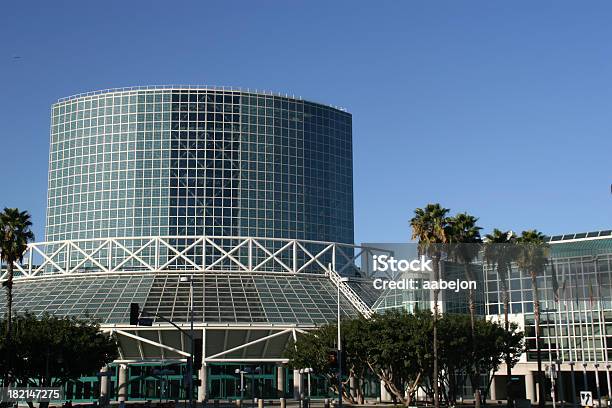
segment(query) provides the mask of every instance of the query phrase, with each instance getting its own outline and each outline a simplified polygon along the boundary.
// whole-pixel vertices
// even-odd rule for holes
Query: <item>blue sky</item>
[[[414,208],[436,201],[455,211],[467,211],[479,217],[485,230],[495,227],[516,229],[536,228],[550,234],[612,228],[612,31],[610,2],[526,1],[308,1],[262,1],[198,1],[10,2],[3,4],[0,23],[0,206],[15,206],[32,211],[38,238],[42,239],[45,213],[50,105],[59,97],[101,88],[154,84],[216,84],[272,90],[345,107],[353,114],[356,241],[408,241],[409,223]]]

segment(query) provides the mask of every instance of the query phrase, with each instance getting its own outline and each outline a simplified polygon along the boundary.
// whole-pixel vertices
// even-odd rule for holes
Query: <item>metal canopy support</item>
[[[138,335],[127,332],[127,331],[115,329],[114,332],[121,335],[125,336],[138,341],[144,343],[151,345],[171,351],[183,356],[187,357],[191,354],[177,349],[146,338],[142,337]],[[141,344],[139,344],[139,348],[141,351]],[[143,361],[145,358],[143,352]]]
[[[287,363],[288,359],[274,353],[271,356],[263,351],[261,356],[255,357],[248,357],[247,351],[251,346],[264,343],[264,351],[268,349],[267,344],[273,339],[286,335],[296,340],[298,334],[304,334],[315,327],[301,328],[282,326],[256,326],[252,327],[239,325],[231,326],[201,327],[202,341],[202,362],[204,366],[212,362],[266,362]],[[157,327],[113,328],[103,327],[103,331],[135,341],[131,354],[122,348],[126,345],[120,346],[119,357],[115,362],[134,364],[146,362],[166,361],[186,361],[190,354],[186,351],[171,346],[166,343],[171,337],[170,332],[182,337],[181,333],[173,327],[161,325]],[[247,336],[241,340],[242,344],[231,346],[223,345],[222,350],[209,355],[206,351],[211,347],[209,336],[210,332],[223,332],[224,337],[230,336],[231,332],[247,330]],[[144,346],[145,344],[154,347],[158,350],[154,356],[149,350],[148,356]],[[254,340],[249,339],[253,333],[264,331],[265,335]],[[242,356],[227,356],[242,350]],[[176,353],[178,357],[168,356],[168,352]],[[145,337],[146,331],[154,335]],[[152,340],[148,337],[154,337],[159,340]],[[166,332],[165,336],[161,332]]]
[[[231,348],[220,353],[218,353],[206,358],[205,361],[218,361],[218,357],[243,349],[250,346],[267,340],[278,336],[292,332],[293,329],[288,329],[272,334],[263,337],[256,340],[246,342],[246,343],[236,347]]]

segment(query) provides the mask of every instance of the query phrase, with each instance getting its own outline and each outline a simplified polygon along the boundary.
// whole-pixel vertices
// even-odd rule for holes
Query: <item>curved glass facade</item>
[[[332,107],[283,96],[207,88],[156,88],[113,90],[66,98],[52,105],[52,119],[46,241],[129,236],[186,235],[246,236],[318,240],[353,243],[352,150],[352,118],[350,114]]]

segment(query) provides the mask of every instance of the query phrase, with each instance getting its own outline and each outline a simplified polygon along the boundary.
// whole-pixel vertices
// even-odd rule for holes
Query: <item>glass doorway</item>
[[[252,365],[224,364],[210,364],[208,370],[208,387],[210,399],[238,399],[242,397],[245,399],[260,398],[277,398],[276,383],[276,366],[272,364]],[[241,393],[241,374],[236,372],[236,370],[249,372],[242,374],[244,389]]]

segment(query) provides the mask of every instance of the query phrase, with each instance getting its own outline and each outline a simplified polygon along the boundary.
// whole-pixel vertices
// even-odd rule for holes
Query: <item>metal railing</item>
[[[337,273],[332,266],[328,270],[328,276],[333,284],[338,287],[340,291],[345,297],[365,318],[369,319],[374,313],[374,312],[361,298],[346,282],[342,280],[342,276]]]
[[[91,96],[100,95],[118,92],[143,91],[166,90],[202,90],[221,91],[247,93],[254,94],[289,98],[297,100],[311,102],[324,106],[347,112],[346,108],[341,107],[334,105],[305,99],[301,96],[297,96],[293,94],[284,93],[267,90],[230,86],[202,85],[168,84],[164,85],[148,85],[110,88],[78,93],[57,99],[57,103],[65,102],[79,98]]]

